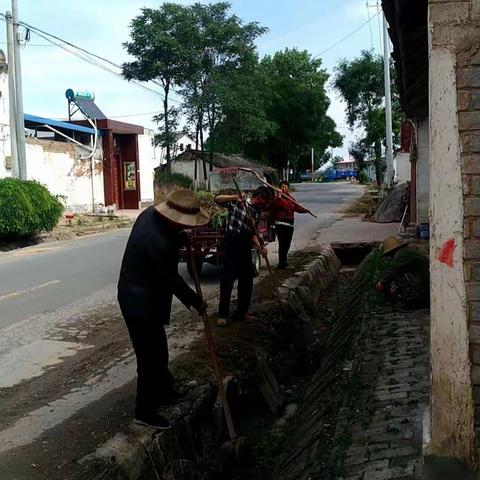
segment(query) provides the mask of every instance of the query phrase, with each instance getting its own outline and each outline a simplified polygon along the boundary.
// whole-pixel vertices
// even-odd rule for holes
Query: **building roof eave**
[[[414,2],[407,0],[382,0],[382,5],[389,28],[389,33],[393,46],[393,56],[396,72],[401,104],[402,108],[408,117],[413,118],[428,116],[428,0],[418,0]]]

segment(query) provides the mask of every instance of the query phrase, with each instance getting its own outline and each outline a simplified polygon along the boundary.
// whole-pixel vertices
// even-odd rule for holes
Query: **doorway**
[[[119,209],[131,209],[135,210],[139,208],[140,204],[139,166],[137,135],[133,134],[113,134],[114,152],[114,161],[117,167],[118,177],[118,187]]]

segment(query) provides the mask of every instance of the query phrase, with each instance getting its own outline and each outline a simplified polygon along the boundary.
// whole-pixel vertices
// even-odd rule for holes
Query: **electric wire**
[[[378,11],[378,13],[371,17],[370,19],[363,23],[361,25],[351,32],[329,47],[321,52],[313,58],[318,58],[325,54],[351,37],[360,30],[372,21],[377,17],[378,17],[380,13]]]

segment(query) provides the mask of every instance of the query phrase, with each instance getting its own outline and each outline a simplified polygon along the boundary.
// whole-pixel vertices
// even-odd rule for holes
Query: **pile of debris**
[[[371,220],[377,223],[396,223],[401,222],[410,198],[410,186],[408,183],[404,183],[397,186],[392,189],[379,205],[374,214]]]
[[[211,227],[218,228],[223,226],[226,216],[226,209],[219,206],[214,202],[215,195],[210,192],[202,190],[194,192],[199,199],[202,208],[208,212],[212,219],[210,225]],[[156,186],[155,191],[155,204],[165,201],[167,196],[171,191],[182,188],[182,186],[173,184]]]

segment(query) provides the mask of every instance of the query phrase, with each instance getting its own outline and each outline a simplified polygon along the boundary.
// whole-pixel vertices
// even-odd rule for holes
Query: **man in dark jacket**
[[[137,391],[135,417],[136,423],[156,429],[170,429],[170,422],[155,411],[162,405],[175,401],[177,394],[174,388],[173,378],[168,368],[168,345],[164,326],[169,323],[173,294],[188,308],[193,307],[200,312],[206,307],[178,273],[179,251],[181,244],[180,233],[182,229],[199,227],[208,223],[210,219],[209,215],[201,209],[198,200],[190,190],[177,190],[168,194],[167,201],[155,207],[150,207],[140,214],[131,232],[123,258],[118,285],[118,299],[122,313],[127,325],[137,360]]]

